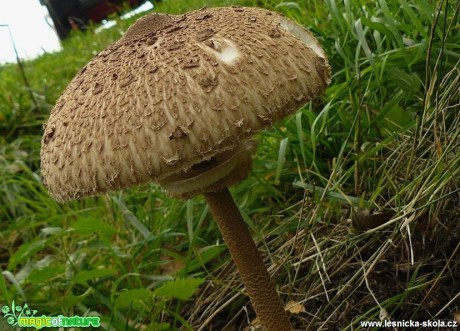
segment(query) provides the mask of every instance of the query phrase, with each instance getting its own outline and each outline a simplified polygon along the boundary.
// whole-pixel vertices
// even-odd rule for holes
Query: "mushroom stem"
[[[258,250],[245,223],[241,214],[228,189],[229,188],[225,188],[218,192],[206,193],[204,195],[217,222],[222,234],[239,272],[250,298],[255,311],[262,325],[266,331],[288,331],[293,330],[287,314],[272,282]]]

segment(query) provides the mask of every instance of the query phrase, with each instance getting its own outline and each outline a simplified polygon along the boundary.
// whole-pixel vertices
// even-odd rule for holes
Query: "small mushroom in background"
[[[269,331],[292,330],[287,314],[265,267],[262,258],[227,187],[247,178],[256,144],[250,137],[296,111],[307,102],[324,91],[330,81],[330,70],[326,56],[316,39],[304,28],[277,13],[258,8],[230,7],[197,10],[183,15],[150,14],[135,22],[120,40],[99,53],[74,78],[56,104],[45,127],[41,151],[41,165],[44,183],[53,198],[61,202],[99,194],[152,181],[159,182],[171,196],[185,199],[204,194],[234,260],[261,324]]]
[[[365,231],[376,228],[386,223],[392,219],[396,214],[393,210],[388,210],[377,213],[371,213],[368,209],[358,208],[352,207],[350,215],[351,219],[351,227],[359,231]]]

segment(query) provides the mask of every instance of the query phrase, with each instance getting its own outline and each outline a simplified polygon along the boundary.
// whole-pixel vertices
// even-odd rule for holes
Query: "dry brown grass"
[[[265,256],[265,260],[285,302],[292,299],[303,307],[302,312],[291,315],[291,319],[299,330],[320,330],[359,329],[359,320],[378,320],[383,313],[390,320],[452,320],[454,312],[459,310],[460,297],[460,70],[457,66],[440,78],[435,67],[427,87],[427,95],[419,122],[412,132],[397,136],[374,156],[380,162],[371,175],[380,179],[378,209],[395,211],[394,216],[385,224],[363,232],[351,228],[349,220],[350,208],[346,204],[339,208],[332,206],[325,193],[318,199],[312,198],[312,192],[305,190],[304,199],[269,220],[258,220],[265,223],[265,238],[259,242]],[[228,262],[218,269],[193,303],[187,307],[189,323],[198,330],[239,330],[255,317],[232,262]],[[298,224],[296,231],[283,232],[284,224]],[[332,177],[329,182],[333,188]]]

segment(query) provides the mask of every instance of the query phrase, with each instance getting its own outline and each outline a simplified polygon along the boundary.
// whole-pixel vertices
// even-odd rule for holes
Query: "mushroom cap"
[[[65,201],[163,179],[189,169],[194,165],[226,151],[234,149],[244,140],[297,110],[310,100],[324,91],[330,80],[330,71],[326,56],[317,41],[307,30],[277,13],[258,8],[231,7],[227,8],[206,8],[181,15],[150,14],[140,19],[128,29],[124,37],[95,56],[73,79],[53,108],[42,137],[41,164],[44,184],[56,200]]]

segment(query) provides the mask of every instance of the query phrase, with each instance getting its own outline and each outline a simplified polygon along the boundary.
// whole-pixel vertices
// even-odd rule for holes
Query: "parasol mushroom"
[[[197,10],[183,15],[149,14],[133,24],[121,39],[98,54],[83,68],[67,87],[51,112],[42,140],[41,163],[44,184],[53,198],[61,202],[121,189],[152,181],[157,182],[172,196],[185,199],[204,194],[234,260],[258,317],[267,331],[284,331],[292,328],[258,250],[228,189],[232,185],[247,177],[256,145],[251,136],[294,112],[310,100],[324,91],[329,82],[330,72],[326,56],[316,39],[304,28],[277,13],[258,8],[230,7]]]

